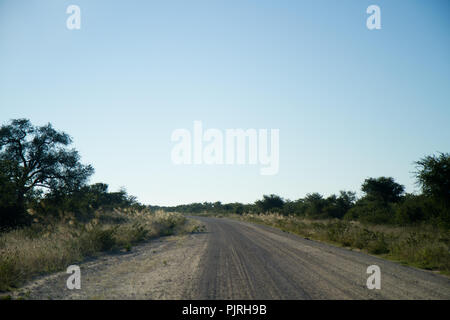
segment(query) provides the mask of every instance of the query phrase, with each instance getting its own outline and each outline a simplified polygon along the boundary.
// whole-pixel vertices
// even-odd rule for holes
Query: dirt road
[[[272,228],[227,219],[196,217],[208,227],[206,232],[184,236],[164,238],[135,247],[131,253],[109,255],[81,264],[82,286],[80,290],[69,290],[65,287],[68,275],[63,272],[38,279],[25,286],[13,296],[34,299],[450,299],[450,278],[404,266],[364,254],[304,239]],[[368,275],[366,271],[369,265],[378,265],[381,270],[381,290],[369,290],[366,286]]]

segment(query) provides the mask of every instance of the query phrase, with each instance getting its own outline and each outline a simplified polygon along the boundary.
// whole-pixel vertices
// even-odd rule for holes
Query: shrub
[[[380,233],[376,233],[375,235],[375,239],[369,241],[367,245],[367,249],[369,253],[376,254],[382,254],[389,253],[389,247],[387,242],[386,242],[384,234]]]
[[[380,202],[376,200],[371,200],[363,198],[363,199],[357,201],[356,205],[352,208],[345,214],[344,219],[349,220],[358,220],[365,223],[382,224],[392,223],[395,217],[394,212],[392,205]]]

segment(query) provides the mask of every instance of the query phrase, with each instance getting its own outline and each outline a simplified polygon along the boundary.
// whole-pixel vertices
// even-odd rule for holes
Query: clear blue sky
[[[39,126],[48,122],[71,135],[84,163],[91,163],[97,170],[90,182],[107,182],[113,191],[122,186],[144,203],[166,205],[200,201],[253,202],[264,194],[275,193],[291,200],[316,191],[328,196],[342,189],[358,191],[363,180],[368,177],[392,176],[410,192],[415,191],[413,162],[428,154],[450,151],[450,38],[450,1],[390,1],[374,0],[318,1],[214,0],[196,1],[103,1],[99,0],[45,1],[0,0],[0,119],[3,124],[13,118],[26,117]],[[280,129],[280,167],[278,175],[265,176],[259,175],[259,166],[192,166],[172,164],[170,154],[173,144],[170,139],[172,131],[178,128],[192,129],[193,120],[201,120],[206,128],[226,129],[231,128]],[[366,29],[366,8],[372,4],[380,5],[382,30]],[[71,3],[81,7],[81,30],[66,29],[66,9]]]

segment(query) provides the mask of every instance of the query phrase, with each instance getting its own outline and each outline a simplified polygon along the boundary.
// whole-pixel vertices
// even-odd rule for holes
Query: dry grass
[[[358,249],[371,254],[378,255],[396,261],[424,269],[440,271],[444,274],[450,275],[450,230],[441,229],[428,225],[401,227],[397,227],[385,225],[368,225],[353,221],[327,220],[310,220],[294,216],[284,216],[276,214],[259,215],[249,214],[241,216],[237,215],[230,216],[237,219],[268,225],[308,238],[326,242],[350,248]]]
[[[6,291],[18,286],[31,277],[41,274],[53,272],[65,269],[69,265],[81,261],[86,257],[93,256],[101,252],[119,250],[131,250],[133,244],[156,237],[196,231],[198,227],[180,214],[174,213],[139,211],[126,210],[107,213],[98,213],[97,217],[88,223],[80,223],[73,220],[47,225],[37,225],[0,234],[0,291]]]

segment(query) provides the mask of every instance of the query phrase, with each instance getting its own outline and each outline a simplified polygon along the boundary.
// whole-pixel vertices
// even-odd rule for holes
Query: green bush
[[[347,234],[351,226],[349,222],[342,221],[338,221],[334,223],[330,223],[330,224],[327,229],[327,233],[328,239],[334,242],[343,243],[343,242],[348,243],[348,239]],[[350,242],[348,245],[351,244]]]
[[[21,272],[16,260],[10,256],[6,255],[0,255],[0,291],[5,291],[9,290],[11,286],[15,286],[19,281],[21,277]]]
[[[79,239],[79,246],[81,251],[83,255],[88,256],[93,255],[98,252],[103,251],[108,251],[114,248],[117,242],[116,243],[115,235],[118,227],[113,227],[110,229],[101,229],[101,227],[95,226],[95,227],[82,233],[82,235]]]
[[[370,242],[375,240],[376,238],[376,233],[366,228],[357,231],[353,242],[354,247],[355,247],[359,249],[367,248],[369,243]]]
[[[142,224],[138,222],[137,222],[133,224],[130,231],[131,232],[131,236],[130,236],[133,243],[139,242],[145,240],[147,237],[149,233],[149,230]]]
[[[352,208],[345,214],[344,219],[349,220],[358,220],[365,223],[380,224],[386,224],[393,223],[395,215],[392,205],[388,203],[384,203],[379,201],[362,198],[358,201],[357,201],[356,205]]]
[[[450,263],[450,259],[448,250],[442,246],[427,246],[418,250],[416,260],[419,267],[431,270],[436,269],[444,269],[449,267]]]
[[[374,254],[383,254],[388,253],[390,252],[389,247],[389,246],[386,240],[384,234],[380,233],[376,233],[375,239],[372,240],[368,242],[367,247],[368,252]]]

